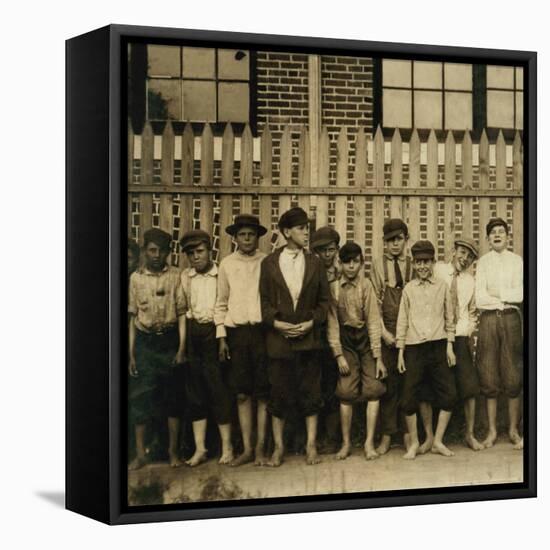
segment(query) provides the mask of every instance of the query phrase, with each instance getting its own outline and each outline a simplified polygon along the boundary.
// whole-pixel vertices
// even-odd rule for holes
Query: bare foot
[[[267,466],[274,467],[279,467],[282,463],[283,462],[284,450],[282,447],[278,447],[276,446],[274,450],[270,460],[266,463]]]
[[[482,443],[482,444],[485,448],[489,448],[493,447],[497,439],[497,433],[494,431],[489,431],[487,436],[486,438]]]
[[[454,452],[453,452],[449,449],[441,442],[434,442],[431,448],[431,452],[435,454],[439,454],[447,457],[451,457],[454,456]]]
[[[369,444],[365,443],[364,450],[366,460],[373,460],[380,457],[379,456],[379,455],[375,449],[373,444],[369,443]]]
[[[140,469],[146,465],[149,461],[146,455],[144,456],[136,456],[128,466],[128,470],[133,471],[139,470]]]
[[[379,445],[376,449],[376,453],[381,456],[385,454],[389,451],[391,440],[391,436],[387,435],[383,435],[381,441]]]
[[[229,449],[222,450],[222,454],[218,462],[218,464],[223,465],[228,465],[232,463],[234,459],[233,450],[232,448],[227,448]]]
[[[475,451],[479,451],[485,448],[472,434],[469,434],[465,436],[465,441],[468,446],[473,450]]]
[[[252,462],[254,458],[252,451],[251,450],[242,453],[235,459],[230,463],[230,466],[235,467],[236,467]]]
[[[351,453],[351,447],[349,443],[343,443],[341,448],[335,456],[336,460],[345,460]]]
[[[175,468],[182,466],[182,462],[179,458],[177,453],[173,452],[169,452],[169,463],[170,467]]]
[[[318,456],[316,447],[313,443],[313,445],[307,445],[306,448],[306,464],[309,465],[313,465],[317,464],[321,462],[320,458]]]
[[[186,464],[191,467],[195,467],[207,461],[207,450],[205,449],[197,449],[191,458],[184,462]]]
[[[411,441],[407,451],[403,456],[404,459],[411,460],[416,458],[417,453],[419,450],[419,445],[418,441],[413,442]]]
[[[257,446],[255,450],[255,456],[254,465],[258,466],[262,466],[266,464],[268,459],[267,458],[264,453],[263,449],[263,445],[261,446]]]
[[[524,447],[523,438],[522,436],[519,441],[513,446],[514,450],[523,450]]]
[[[432,449],[433,443],[433,436],[429,436],[431,437],[427,437],[423,444],[419,446],[418,450],[418,454],[424,454],[428,452]]]
[[[403,436],[403,444],[406,450],[408,450],[411,444],[411,437],[409,433],[404,433]]]
[[[509,437],[511,442],[515,445],[519,444],[521,442],[521,438],[517,430],[511,430],[509,433]]]

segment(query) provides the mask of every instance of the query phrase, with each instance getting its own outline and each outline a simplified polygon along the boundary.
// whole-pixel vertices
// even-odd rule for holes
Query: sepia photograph
[[[122,374],[128,508],[331,495],[346,495],[481,486],[511,486],[525,482],[524,418],[527,405],[524,316],[524,115],[527,111],[525,64],[432,56],[347,54],[339,50],[257,46],[243,49],[153,39],[130,41],[124,53],[126,130],[127,184],[127,375]]]

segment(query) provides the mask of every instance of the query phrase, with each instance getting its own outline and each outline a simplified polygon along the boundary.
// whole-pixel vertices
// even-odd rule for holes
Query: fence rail
[[[412,242],[422,237],[433,241],[442,256],[448,256],[456,236],[467,233],[479,239],[482,252],[487,250],[483,229],[491,216],[498,215],[511,223],[514,251],[523,254],[523,157],[521,136],[517,132],[512,145],[507,145],[501,130],[494,145],[490,143],[484,130],[478,144],[473,144],[468,131],[458,144],[452,132],[448,132],[444,143],[438,143],[434,129],[423,143],[414,129],[408,142],[403,142],[398,129],[390,142],[386,142],[379,127],[373,138],[361,129],[350,138],[342,128],[335,143],[331,143],[326,127],[314,141],[320,145],[313,155],[308,128],[286,126],[282,132],[273,133],[267,125],[258,139],[253,137],[248,124],[239,138],[234,135],[231,124],[227,124],[222,138],[215,138],[208,123],[200,137],[195,137],[189,123],[181,135],[176,135],[169,121],[161,136],[155,136],[149,122],[140,136],[134,136],[129,127],[128,154],[128,229],[131,236],[140,239],[147,228],[157,226],[171,233],[174,239],[174,256],[177,264],[179,249],[176,242],[183,232],[198,226],[215,234],[218,260],[232,250],[231,238],[223,230],[238,212],[255,212],[270,230],[268,237],[261,239],[261,248],[269,252],[277,239],[275,221],[282,212],[296,204],[307,210],[319,226],[331,223],[346,240],[352,238],[362,246],[368,258],[382,253],[382,225],[386,217],[402,217],[409,224]]]

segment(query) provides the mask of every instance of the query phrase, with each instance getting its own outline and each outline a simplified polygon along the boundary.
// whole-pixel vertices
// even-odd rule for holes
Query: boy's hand
[[[139,376],[138,375],[135,359],[134,357],[130,357],[129,362],[129,366],[128,368],[130,376],[135,377]]]
[[[294,332],[297,326],[293,324],[278,320],[274,320],[274,328],[278,331],[282,333],[285,337],[293,337]]]
[[[401,349],[399,350],[397,368],[399,373],[402,374],[406,371],[406,369],[404,357],[404,351],[405,350]]]
[[[344,377],[348,376],[351,372],[349,365],[346,359],[343,355],[339,355],[337,359],[337,364],[340,375]]]
[[[447,345],[447,358],[448,366],[453,368],[456,364],[456,357],[454,351],[452,342],[448,342]]]
[[[312,330],[313,326],[313,320],[309,320],[296,325],[296,328],[294,332],[297,334],[297,337],[302,337],[304,336]]]
[[[376,378],[382,380],[386,378],[387,376],[387,369],[383,363],[382,359],[380,357],[376,359]]]
[[[382,332],[382,338],[385,344],[389,347],[394,347],[396,342],[395,337],[391,332],[384,328]]]
[[[220,362],[224,362],[230,360],[230,350],[225,337],[223,337],[219,339],[218,351],[218,358]]]
[[[178,349],[178,350],[174,358],[174,364],[179,365],[177,364],[182,364],[186,362],[185,351],[184,349]]]

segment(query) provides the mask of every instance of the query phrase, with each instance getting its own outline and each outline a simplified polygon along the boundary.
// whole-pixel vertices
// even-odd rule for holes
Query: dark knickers
[[[478,371],[473,361],[472,352],[470,342],[470,338],[467,337],[457,336],[453,345],[454,352],[456,357],[456,365],[453,369],[455,375],[455,379],[458,398],[461,400],[466,400],[478,396],[480,392],[480,387]]]
[[[398,354],[398,349],[394,347],[389,347],[382,343],[382,360],[387,370],[387,376],[384,380],[386,387],[386,391],[380,400],[380,432],[384,435],[392,435],[400,430],[406,432],[406,428],[399,405],[403,376],[399,373],[397,368]]]

